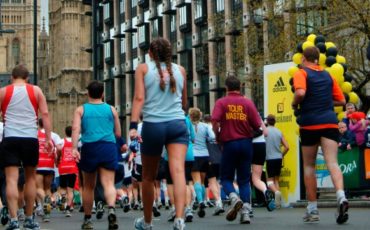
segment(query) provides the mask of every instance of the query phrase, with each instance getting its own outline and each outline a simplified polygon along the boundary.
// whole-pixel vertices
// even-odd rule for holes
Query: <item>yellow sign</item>
[[[290,148],[288,153],[285,156],[283,160],[283,166],[279,183],[282,194],[284,204],[288,204],[292,202],[295,202],[300,199],[300,189],[299,166],[299,145],[298,126],[295,119],[294,112],[291,107],[291,103],[293,99],[293,94],[291,90],[291,86],[289,83],[290,77],[288,74],[289,67],[293,66],[293,63],[282,63],[278,64],[268,65],[264,66],[264,100],[265,116],[272,114],[276,116],[276,127],[281,130],[288,143]]]

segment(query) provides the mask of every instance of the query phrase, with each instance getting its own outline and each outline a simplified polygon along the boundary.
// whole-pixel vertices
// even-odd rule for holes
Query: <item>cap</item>
[[[366,117],[365,113],[361,112],[354,112],[348,115],[348,117],[349,119],[353,119],[358,120],[365,119]]]

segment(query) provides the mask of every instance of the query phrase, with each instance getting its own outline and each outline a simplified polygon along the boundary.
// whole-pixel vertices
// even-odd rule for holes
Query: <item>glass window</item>
[[[104,44],[104,58],[110,58],[111,56],[111,43],[109,42],[105,43]]]
[[[20,43],[18,39],[14,39],[12,43],[12,55],[14,59],[15,64],[19,64],[20,58]]]
[[[139,63],[138,58],[134,58],[133,61],[133,69],[135,70],[137,67]]]
[[[131,0],[131,7],[136,7],[137,6],[138,0]]]
[[[180,26],[183,25],[187,24],[187,8],[188,7],[185,6],[181,7],[179,13],[180,13],[179,24]]]
[[[114,32],[114,28],[111,28],[110,31],[110,39],[113,40],[114,40],[114,36],[113,38]]]
[[[120,14],[121,14],[125,13],[125,0],[120,0]]]
[[[152,31],[152,37],[155,38],[163,35],[162,20],[162,18],[159,18],[155,19],[152,23],[152,28],[151,33]]]
[[[121,38],[121,54],[125,54],[126,52],[126,47],[125,44],[126,46],[125,39],[125,38]]]
[[[162,17],[163,16],[162,11],[163,13],[163,7],[162,2],[157,2],[157,13],[159,17]]]
[[[201,18],[203,16],[202,7],[202,1],[196,1],[195,4],[195,19]]]
[[[297,15],[297,28],[296,26],[297,31],[297,35],[304,35],[306,34],[305,29],[306,25],[305,24],[305,17],[304,13],[300,13],[298,14]]]
[[[149,15],[149,10],[146,10],[144,13],[144,22],[148,22],[149,20],[148,21]]]
[[[145,31],[146,33],[145,28],[146,30],[146,25],[144,25],[139,27],[138,28],[138,38],[139,36],[138,40],[139,44],[144,43],[146,40]]]
[[[126,27],[124,22],[122,23],[121,24],[121,34],[125,34]]]
[[[144,57],[145,61],[146,62],[150,61],[150,58],[149,53],[146,53]]]
[[[132,33],[132,49],[134,49],[138,47],[137,34],[136,33]]]
[[[225,8],[225,1],[223,0],[217,0],[216,3],[216,12],[223,12]]]
[[[110,12],[110,3],[106,3],[108,4],[104,4],[104,20],[109,19],[111,17]]]
[[[137,21],[137,17],[136,16],[132,18],[132,28],[134,29],[138,27],[136,27]]]

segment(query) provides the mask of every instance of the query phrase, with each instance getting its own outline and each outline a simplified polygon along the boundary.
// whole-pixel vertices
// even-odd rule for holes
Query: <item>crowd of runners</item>
[[[143,217],[137,218],[134,224],[135,229],[152,229],[152,217],[166,216],[169,222],[173,222],[173,229],[185,229],[185,222],[192,222],[194,213],[202,218],[212,215],[218,216],[224,213],[228,221],[234,221],[239,214],[241,224],[249,224],[253,215],[251,185],[264,196],[263,202],[269,212],[282,206],[278,182],[283,158],[289,152],[289,145],[280,130],[275,127],[275,116],[271,114],[264,118],[258,113],[252,101],[240,94],[240,80],[230,75],[226,80],[227,95],[217,101],[211,115],[204,114],[197,108],[187,108],[186,72],[181,66],[171,63],[171,46],[167,40],[160,38],[151,42],[149,54],[153,61],[138,66],[135,75],[135,89],[129,134],[126,141],[122,136],[118,114],[115,108],[103,102],[104,84],[95,80],[88,84],[88,102],[78,107],[73,115],[73,124],[66,127],[62,137],[52,131],[45,97],[38,87],[27,84],[28,72],[25,66],[17,65],[12,72],[12,84],[0,90],[0,100],[4,126],[1,148],[1,161],[3,169],[0,176],[1,200],[1,222],[9,230],[18,230],[22,221],[24,229],[40,229],[36,216],[40,216],[43,222],[53,221],[53,208],[63,212],[67,218],[80,212],[84,213],[81,229],[93,229],[92,214],[99,220],[106,214],[108,221],[108,229],[119,229],[116,208],[121,207],[125,213],[142,209]],[[295,97],[292,105],[296,110],[301,104],[300,126],[304,157],[306,186],[312,184],[308,189],[308,207],[303,219],[306,222],[319,221],[319,216],[311,169],[314,165],[311,159],[317,152],[317,147],[320,142],[330,164],[329,170],[333,174],[338,200],[337,224],[342,224],[348,220],[348,202],[343,193],[343,180],[336,161],[334,151],[339,145],[334,141],[338,133],[337,122],[329,112],[325,121],[331,124],[329,130],[320,131],[306,127],[314,124],[304,114],[304,109],[317,109],[304,101],[307,85],[301,78],[310,77],[323,72],[313,72],[317,50],[309,50],[304,53],[306,64],[306,76],[298,76],[294,83]],[[332,98],[330,88],[336,89],[327,77],[329,88],[319,96]],[[343,96],[336,91],[335,104],[343,104]],[[267,179],[263,181],[264,165],[266,165]],[[309,78],[307,84],[317,84]]]

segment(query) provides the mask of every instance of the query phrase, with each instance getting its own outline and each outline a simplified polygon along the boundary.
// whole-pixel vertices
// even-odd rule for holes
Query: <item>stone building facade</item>
[[[16,33],[0,33],[0,86],[3,86],[9,83],[11,69],[17,64],[22,63],[26,65],[30,72],[31,81],[33,77],[33,59],[34,61],[33,52],[34,49],[33,44],[34,39],[33,32],[33,0],[0,0],[1,4],[0,12],[1,18],[1,25],[0,29],[7,30],[14,30]],[[38,0],[37,11],[38,18],[37,21],[37,34],[40,34],[40,3]]]
[[[84,14],[91,8],[83,4],[81,0],[53,0],[49,2],[49,29],[50,33],[49,37],[40,36],[40,55],[44,55],[43,57],[39,56],[40,60],[39,69],[40,73],[39,82],[40,87],[44,90],[47,100],[52,119],[53,130],[64,137],[64,131],[65,127],[72,124],[73,114],[76,107],[87,101],[87,94],[86,87],[90,80],[92,75],[91,60],[91,54],[85,51],[91,44],[91,17]],[[45,49],[45,53],[41,50]]]

